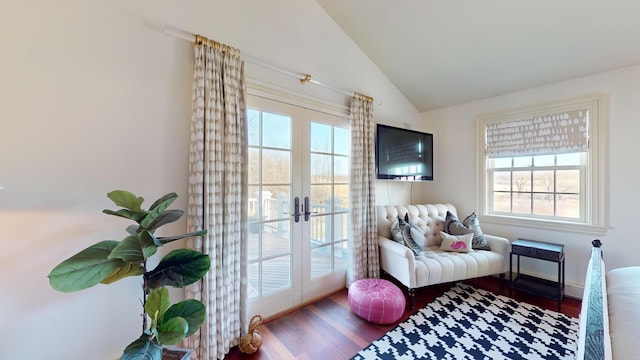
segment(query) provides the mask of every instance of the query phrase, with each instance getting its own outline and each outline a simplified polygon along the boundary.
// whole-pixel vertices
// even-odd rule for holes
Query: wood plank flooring
[[[268,321],[259,328],[264,343],[256,353],[249,355],[241,353],[236,347],[232,349],[225,359],[230,360],[248,359],[271,360],[301,359],[306,360],[333,360],[348,359],[370,343],[383,335],[398,324],[382,325],[370,323],[352,313],[348,304],[347,291],[346,289],[278,318]],[[455,284],[441,284],[422,289],[416,291],[415,311],[406,310],[403,316],[398,322],[404,321],[412,314],[453,286]],[[508,282],[504,280],[504,290],[501,294],[501,280],[495,276],[464,281],[470,285],[504,295],[508,296]],[[517,300],[537,305],[546,309],[557,311],[557,302],[514,291],[513,296]],[[581,301],[565,297],[562,303],[562,312],[573,317],[578,317],[580,311]]]

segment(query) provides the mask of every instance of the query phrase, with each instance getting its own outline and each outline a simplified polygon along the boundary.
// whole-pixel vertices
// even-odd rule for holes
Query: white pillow
[[[440,249],[444,251],[463,252],[465,253],[473,250],[471,245],[474,234],[475,233],[471,233],[463,235],[452,235],[441,231],[440,234],[442,241]]]

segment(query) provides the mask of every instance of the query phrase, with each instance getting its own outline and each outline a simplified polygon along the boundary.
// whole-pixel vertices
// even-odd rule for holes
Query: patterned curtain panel
[[[210,255],[212,265],[210,272],[202,281],[186,289],[186,297],[200,299],[207,307],[207,321],[196,335],[186,339],[184,345],[195,350],[191,360],[223,359],[231,347],[237,345],[242,334],[247,325],[246,312],[247,271],[246,252],[247,156],[246,94],[242,59],[236,49],[208,42],[194,46],[195,52],[191,130],[189,188],[187,219],[189,229],[208,229],[206,237],[190,240],[187,245]]]
[[[520,119],[510,120],[487,124],[486,129],[486,155],[493,158],[500,157],[553,154],[588,151],[588,123],[589,115],[587,109],[574,110],[529,117]]]
[[[373,104],[371,99],[361,95],[354,95],[351,100],[350,116],[351,134],[351,167],[350,190],[351,225],[351,264],[349,274],[349,284],[363,278],[378,278],[380,274],[376,215],[375,204],[375,155],[374,150],[375,146],[373,112]]]

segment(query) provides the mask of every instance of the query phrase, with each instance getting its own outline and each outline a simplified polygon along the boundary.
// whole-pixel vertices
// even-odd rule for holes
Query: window
[[[485,220],[518,225],[563,229],[600,234],[604,231],[603,172],[603,103],[602,97],[588,97],[480,117],[478,121],[480,151],[478,156],[480,207]]]
[[[584,221],[585,217],[583,196],[584,192],[583,186],[586,169],[586,153],[571,153],[565,154],[496,158],[488,160],[488,183],[491,188],[489,196],[490,209],[495,213],[528,215],[543,218],[552,218]]]

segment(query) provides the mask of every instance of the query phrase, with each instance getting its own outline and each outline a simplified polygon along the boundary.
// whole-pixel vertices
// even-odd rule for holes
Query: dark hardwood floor
[[[398,324],[382,325],[370,323],[356,316],[349,308],[346,289],[281,317],[268,321],[259,328],[264,343],[256,353],[249,355],[241,353],[235,346],[226,357],[227,360],[248,359],[261,359],[283,360],[290,359],[321,360],[348,359],[370,343],[383,335]],[[411,311],[407,308],[398,323],[405,320],[416,311],[446,291],[455,284],[450,283],[433,286],[416,291],[416,299],[415,310]],[[473,286],[507,296],[509,291],[508,282],[504,282],[504,291],[501,293],[501,280],[495,276],[463,281]],[[557,311],[557,302],[514,291],[513,298],[523,302],[531,303],[550,310]],[[581,301],[565,297],[562,303],[562,313],[574,317],[578,317],[581,305]]]

